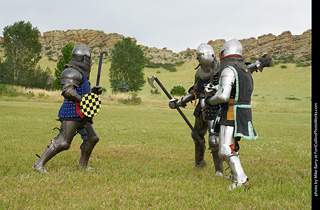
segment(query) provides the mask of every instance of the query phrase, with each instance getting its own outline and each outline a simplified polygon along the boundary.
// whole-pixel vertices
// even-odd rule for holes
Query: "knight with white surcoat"
[[[239,148],[238,140],[239,142],[242,137],[249,140],[256,140],[258,137],[252,123],[251,101],[251,97],[253,90],[253,84],[252,69],[247,68],[255,65],[247,66],[242,59],[242,44],[236,39],[232,39],[224,44],[220,51],[221,71],[221,75],[219,81],[219,87],[216,93],[212,96],[206,96],[204,102],[204,106],[221,106],[221,115],[219,121],[220,128],[219,135],[219,157],[229,165],[231,171],[233,183],[230,187],[231,190],[237,186],[245,186],[246,189],[250,187],[248,179],[241,165],[238,152]],[[261,67],[256,65],[256,70],[260,67],[261,71],[264,66],[270,66],[272,59],[267,59],[269,62],[262,62]]]
[[[204,143],[204,137],[207,131],[209,132],[209,149],[211,151],[215,168],[215,174],[219,176],[223,176],[223,160],[226,160],[225,156],[221,155],[221,143],[219,137],[221,138],[221,132],[226,132],[225,131],[224,126],[222,131],[220,129],[221,125],[220,121],[223,123],[225,115],[224,111],[225,104],[213,102],[214,103],[208,103],[209,100],[216,96],[216,91],[218,91],[221,84],[222,74],[223,69],[226,65],[225,60],[232,57],[228,54],[221,60],[222,64],[217,61],[213,50],[210,45],[202,43],[196,50],[199,67],[196,72],[194,86],[189,89],[189,93],[185,96],[179,99],[171,99],[169,102],[169,107],[173,109],[177,106],[185,107],[187,103],[198,98],[199,102],[196,107],[194,112],[195,120],[194,128]],[[195,167],[205,167],[207,164],[204,159],[204,155],[206,147],[197,139],[197,135],[191,134],[195,145]],[[263,54],[260,59],[253,64],[246,65],[242,60],[241,67],[245,67],[250,74],[258,70],[262,73],[263,68],[270,66],[273,60],[266,57],[268,54]],[[234,149],[236,152],[239,148],[238,142],[235,140]],[[241,48],[241,52],[236,58],[242,59],[242,45]],[[226,43],[223,47],[231,45],[230,43]],[[254,134],[250,133],[250,135],[255,135],[255,131]],[[229,59],[227,63],[233,59]],[[223,53],[229,53],[227,51]]]

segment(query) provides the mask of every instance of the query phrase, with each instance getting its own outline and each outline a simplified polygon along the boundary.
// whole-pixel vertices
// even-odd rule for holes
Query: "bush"
[[[157,89],[154,90],[152,89],[151,88],[150,93],[153,95],[160,95],[160,91]]]
[[[283,63],[295,63],[294,55],[292,54],[289,56],[283,56],[278,59],[283,61],[281,62]]]
[[[141,98],[137,96],[137,93],[133,93],[131,98],[125,99],[119,99],[119,102],[127,105],[137,105],[141,104]]]
[[[24,94],[28,99],[30,99],[34,97],[35,95],[33,91],[28,91],[28,92]]]
[[[175,86],[171,89],[170,93],[171,95],[176,96],[182,96],[186,95],[186,91],[184,87],[180,86]]]
[[[311,66],[311,62],[297,62],[296,65],[296,67],[306,67]]]
[[[170,71],[171,72],[175,72],[177,71],[176,67],[181,66],[184,62],[185,61],[180,61],[173,64],[171,63],[163,63],[165,64],[159,63],[155,63],[150,61],[150,59],[147,59],[146,63],[145,64],[146,67],[151,68],[163,68]]]
[[[0,96],[3,96],[16,97],[24,94],[18,91],[17,90],[17,89],[11,86],[8,87],[6,84],[0,84]]]

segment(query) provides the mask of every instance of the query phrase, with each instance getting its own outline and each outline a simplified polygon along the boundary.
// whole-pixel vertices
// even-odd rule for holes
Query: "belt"
[[[64,103],[75,103],[75,101],[74,100],[64,99]]]
[[[249,102],[237,102],[235,103],[229,103],[228,106],[241,105],[251,105],[251,103]]]

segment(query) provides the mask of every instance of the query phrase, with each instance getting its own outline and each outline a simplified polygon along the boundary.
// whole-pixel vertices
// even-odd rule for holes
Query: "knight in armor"
[[[185,107],[187,103],[198,98],[200,102],[197,104],[193,114],[195,117],[195,121],[194,128],[202,140],[202,142],[205,142],[204,137],[209,128],[209,150],[211,150],[215,167],[216,175],[222,176],[223,170],[223,161],[219,158],[218,154],[219,144],[219,132],[218,128],[214,131],[211,129],[213,126],[215,114],[219,109],[219,105],[212,106],[208,109],[203,109],[201,105],[201,101],[205,100],[205,86],[210,83],[212,86],[206,88],[212,90],[215,88],[209,88],[218,85],[218,78],[220,67],[220,63],[216,59],[213,48],[210,45],[202,43],[196,50],[197,58],[199,62],[199,65],[196,69],[194,86],[190,88],[187,95],[179,99],[171,99],[169,102],[169,107],[173,109],[177,106]],[[195,167],[205,167],[207,164],[204,158],[206,148],[205,144],[201,143],[195,134],[191,133],[195,146]],[[208,91],[212,94],[214,92]]]
[[[209,132],[208,143],[209,141],[209,149],[211,151],[215,168],[215,174],[219,176],[223,176],[223,160],[218,156],[219,146],[219,138],[220,124],[217,122],[220,120],[221,104],[208,104],[204,102],[206,98],[214,96],[218,89],[219,81],[221,74],[221,64],[216,60],[214,52],[210,45],[202,43],[196,50],[197,58],[199,62],[195,76],[194,86],[190,88],[187,95],[179,99],[171,99],[169,102],[169,107],[173,109],[177,106],[185,107],[188,102],[199,99],[199,103],[197,104],[194,112],[195,120],[194,128],[204,143],[204,137],[207,131]],[[205,148],[206,150],[205,144],[201,143],[197,138],[197,136],[192,133],[191,135],[195,145],[195,167],[205,167],[207,164],[204,159]],[[261,73],[264,67],[269,67],[273,61],[272,58],[268,58],[266,53],[261,56],[259,60],[252,64],[248,63],[246,68],[252,73],[259,70]]]
[[[80,169],[93,170],[88,165],[89,158],[95,146],[98,142],[99,138],[93,126],[93,119],[85,116],[81,111],[80,106],[81,99],[84,95],[92,92],[98,95],[102,93],[102,87],[98,86],[90,87],[89,79],[92,63],[91,52],[85,45],[76,45],[72,52],[72,60],[66,65],[64,70],[61,74],[62,95],[64,96],[64,101],[59,111],[58,117],[61,124],[58,135],[53,139],[41,156],[35,163],[33,167],[36,171],[43,172],[47,172],[45,165],[49,160],[62,151],[70,149],[69,148],[74,137],[78,132],[83,140],[81,147],[80,145],[81,153],[78,168]]]
[[[258,137],[253,126],[252,120],[251,103],[251,96],[253,89],[253,81],[252,74],[248,67],[244,62],[242,58],[242,44],[236,39],[232,39],[224,44],[220,52],[221,70],[221,76],[219,80],[219,88],[213,96],[206,96],[205,103],[208,107],[220,105],[222,112],[219,122],[220,126],[219,137],[220,142],[219,149],[219,157],[229,165],[231,171],[233,183],[230,187],[231,190],[237,186],[245,186],[246,189],[250,187],[248,179],[241,165],[238,152],[239,148],[239,142],[241,138],[252,140],[256,140]],[[259,68],[258,66],[255,70]]]

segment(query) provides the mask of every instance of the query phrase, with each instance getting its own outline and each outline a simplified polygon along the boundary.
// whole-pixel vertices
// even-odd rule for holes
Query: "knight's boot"
[[[39,172],[42,172],[47,173],[47,171],[45,167],[45,164],[53,157],[58,153],[62,151],[62,149],[56,148],[52,142],[50,145],[48,145],[46,149],[39,159],[39,160],[36,161],[33,167],[33,169]]]
[[[88,167],[88,162],[91,155],[93,149],[95,145],[90,145],[85,142],[80,146],[81,152],[81,156],[79,162],[78,168],[80,169],[84,169],[90,171],[94,168]]]
[[[247,177],[247,179],[244,183],[240,184],[235,182],[233,184],[229,185],[229,190],[232,190],[236,188],[237,187],[239,187],[244,186],[244,190],[246,190],[250,189],[250,185],[248,179]]]
[[[249,183],[248,178],[244,172],[240,162],[239,156],[238,155],[234,155],[229,158],[229,163],[228,163],[231,169],[232,173],[233,174],[235,179],[233,184],[229,186],[229,189],[233,189],[236,187],[243,186],[246,188],[244,189],[249,189],[250,187]]]
[[[218,150],[213,150],[211,151],[213,158],[213,160],[215,168],[215,175],[218,176],[223,177],[223,160],[221,160],[218,154]]]
[[[195,144],[195,167],[201,167],[199,168],[206,167],[207,165],[207,164],[205,160],[204,161],[205,146],[199,145],[200,144]]]

